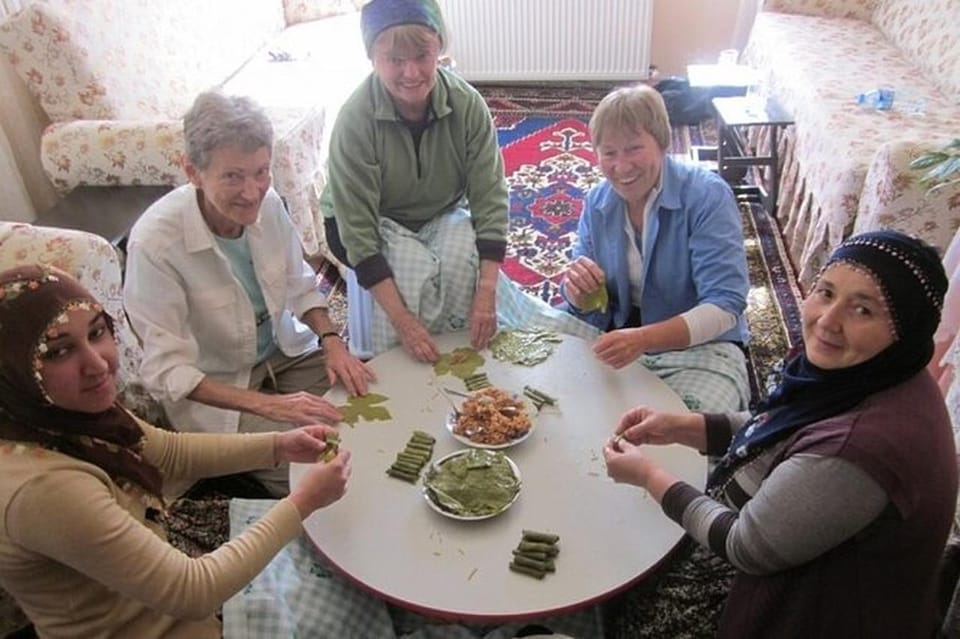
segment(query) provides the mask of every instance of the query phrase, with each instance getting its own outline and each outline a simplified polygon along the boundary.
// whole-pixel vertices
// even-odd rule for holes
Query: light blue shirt
[[[631,300],[627,250],[628,237],[624,229],[626,203],[614,190],[608,180],[603,180],[588,193],[578,228],[578,237],[573,249],[573,257],[588,256],[604,271],[610,301],[606,312],[581,313],[568,302],[564,305],[568,311],[602,330],[624,327],[633,305],[641,307],[642,323],[648,325],[675,317],[701,304],[711,303],[737,317],[737,326],[717,336],[716,341],[748,342],[748,333],[744,313],[749,284],[740,213],[731,189],[720,177],[696,165],[679,162],[665,155],[662,170],[662,190],[652,204],[647,228],[643,231],[643,286],[640,302]]]
[[[241,284],[251,302],[256,322],[257,340],[257,353],[256,360],[259,364],[275,351],[276,346],[273,336],[273,330],[268,308],[255,272],[249,245],[245,231],[237,238],[227,238],[216,236],[216,240],[224,254],[230,263],[232,271]]]

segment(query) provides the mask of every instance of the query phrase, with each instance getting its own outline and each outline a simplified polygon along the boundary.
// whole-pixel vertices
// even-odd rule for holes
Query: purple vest
[[[806,564],[773,575],[757,576],[738,573],[729,595],[720,624],[720,637],[804,638],[929,639],[934,631],[937,568],[953,520],[957,499],[957,459],[951,427],[941,394],[932,377],[925,370],[906,382],[872,396],[851,411],[804,427],[792,436],[771,469],[791,455],[806,453],[839,457],[856,464],[883,487],[892,504],[871,524],[848,540]]]

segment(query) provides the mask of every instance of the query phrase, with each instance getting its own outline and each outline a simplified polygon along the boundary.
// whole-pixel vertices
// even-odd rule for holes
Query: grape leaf
[[[471,375],[485,363],[485,359],[474,349],[467,347],[455,348],[452,352],[442,354],[440,358],[434,365],[434,371],[436,375],[450,374],[459,378],[463,379]]]
[[[609,300],[607,290],[605,286],[601,286],[585,297],[581,311],[586,312],[598,311],[605,312],[607,311]]]
[[[347,404],[343,405],[337,407],[343,415],[342,422],[355,426],[358,420],[362,418],[366,421],[389,421],[392,417],[386,407],[375,405],[386,401],[389,397],[374,393],[369,393],[362,396],[353,396],[349,398]]]

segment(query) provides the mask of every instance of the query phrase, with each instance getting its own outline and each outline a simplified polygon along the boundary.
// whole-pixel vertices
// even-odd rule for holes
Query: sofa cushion
[[[366,55],[360,32],[360,13],[351,13],[292,25],[274,36],[222,85],[226,93],[249,95],[265,108],[302,109],[319,106],[326,107],[342,102],[371,70],[371,64]]]
[[[922,3],[911,0],[881,0],[873,16],[873,22],[886,38],[942,92],[953,99],[954,103],[960,103],[960,50],[957,21],[959,17],[956,0],[926,0]],[[899,83],[900,78],[894,78],[892,82]]]
[[[233,73],[256,49],[284,27],[283,5],[278,0],[244,3],[242,10],[231,0],[38,0],[0,26],[0,46],[52,121],[118,119],[180,119],[198,92],[219,84]],[[220,34],[227,35],[236,46],[225,46]]]
[[[284,0],[284,7],[286,22],[289,25],[355,12],[363,6],[367,0]]]
[[[324,184],[323,171],[330,127],[346,97],[371,70],[360,36],[358,11],[347,14],[294,25],[276,34],[225,81],[222,88],[228,94],[248,95],[263,106],[274,127],[273,174],[275,188],[285,199],[307,253],[327,253],[317,198]],[[181,119],[177,118],[145,118],[130,120],[82,120],[54,123],[45,131],[42,142],[42,162],[56,187],[63,192],[82,184],[140,184],[151,185],[178,184],[186,181],[180,165],[184,151]]]

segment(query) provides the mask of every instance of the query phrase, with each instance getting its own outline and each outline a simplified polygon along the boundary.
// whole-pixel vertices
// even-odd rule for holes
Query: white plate
[[[445,420],[445,426],[450,433],[456,440],[469,447],[490,450],[498,450],[508,448],[522,442],[531,436],[537,425],[537,419],[539,412],[535,405],[525,396],[514,394],[514,398],[522,401],[525,407],[531,423],[530,427],[525,434],[521,436],[500,444],[488,444],[476,442],[466,436],[455,433],[454,429],[457,423],[456,414],[452,412],[447,414]]]
[[[519,468],[512,460],[504,454],[504,458],[509,465],[518,483],[518,489],[511,500],[496,511],[482,515],[470,516],[459,515],[446,510],[435,501],[431,490],[426,484],[426,475],[424,478],[422,491],[427,504],[435,511],[448,518],[463,521],[477,521],[491,518],[500,515],[511,507],[519,497],[522,487],[522,481]],[[442,464],[451,459],[469,453],[472,449],[464,449],[446,455],[438,459],[431,464],[431,469],[439,468]]]

